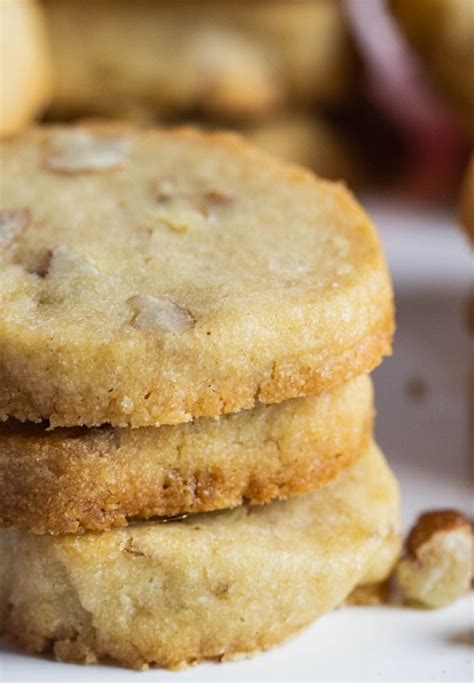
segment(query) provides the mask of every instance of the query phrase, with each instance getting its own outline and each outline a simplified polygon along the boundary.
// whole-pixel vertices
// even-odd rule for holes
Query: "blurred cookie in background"
[[[472,243],[474,244],[474,153],[472,153],[469,164],[467,169],[462,191],[461,200],[461,220],[464,228]]]
[[[228,2],[163,2],[152,0],[98,0],[84,4],[78,0],[43,0],[47,12],[55,65],[56,83],[53,112],[56,117],[96,114],[142,118],[197,114],[235,119],[253,117],[275,111],[288,105],[307,106],[315,103],[331,105],[347,98],[355,86],[357,62],[339,3],[333,0],[308,0],[296,3],[285,1],[232,3]]]
[[[364,181],[365,173],[349,142],[342,132],[320,115],[305,113],[290,113],[245,127],[241,131],[256,145],[285,161],[302,165],[310,168],[323,177],[334,180],[343,180],[351,185],[360,186]]]
[[[34,0],[0,0],[0,136],[5,137],[15,134],[28,124],[42,109],[49,99],[51,88],[51,73],[48,47],[42,10]]]
[[[466,163],[469,139],[469,129],[463,130],[452,106],[433,76],[425,51],[433,61],[444,60],[450,44],[457,41],[451,33],[454,27],[450,0],[374,0],[367,2],[356,0],[344,0],[344,8],[349,26],[363,65],[363,74],[359,92],[395,131],[401,142],[394,155],[386,155],[386,164],[401,163],[401,172],[395,175],[392,191],[412,199],[441,203],[452,200],[458,192],[460,178]],[[472,60],[467,47],[459,37],[458,53],[454,47],[452,53],[458,55],[457,69],[468,73]],[[414,27],[423,26],[426,19],[426,36],[431,36],[431,43],[426,42],[423,53],[410,39],[411,34],[418,35]],[[444,25],[435,23],[439,8],[445,8],[446,15],[451,17],[451,24],[447,19]],[[362,141],[369,142],[372,136],[365,134]],[[453,1],[461,14],[460,0]],[[469,33],[469,17],[465,16],[467,33]],[[445,61],[454,68],[454,58]],[[408,32],[405,23],[413,28]],[[396,15],[390,10],[397,7]],[[431,11],[434,19],[430,23]],[[459,76],[463,83],[465,76]],[[446,74],[451,69],[446,66]]]
[[[390,7],[409,42],[419,55],[433,84],[449,104],[460,124],[471,138],[474,137],[474,0],[390,0]]]
[[[467,169],[461,193],[460,218],[462,226],[470,241],[471,247],[474,247],[474,153],[472,153]],[[471,288],[466,315],[468,328],[474,336],[474,288],[472,285]],[[474,373],[471,388],[471,397],[474,407]],[[474,419],[471,425],[474,434]]]

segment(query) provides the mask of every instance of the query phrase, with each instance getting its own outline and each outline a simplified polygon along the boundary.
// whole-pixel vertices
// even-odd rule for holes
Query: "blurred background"
[[[2,73],[1,118],[14,118],[13,123],[1,121],[4,136],[14,134],[33,117],[53,122],[100,116],[163,124],[195,123],[211,129],[224,128],[240,132],[262,147],[284,159],[308,166],[324,177],[345,180],[356,192],[369,190],[444,203],[456,198],[474,135],[474,2],[470,0],[220,0],[2,0]],[[21,51],[30,51],[30,67]]]

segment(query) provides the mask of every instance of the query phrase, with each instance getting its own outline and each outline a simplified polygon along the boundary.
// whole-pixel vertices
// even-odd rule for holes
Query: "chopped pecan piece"
[[[134,311],[134,316],[131,323],[135,328],[153,330],[161,332],[181,333],[195,326],[195,320],[189,312],[166,299],[159,298],[149,294],[132,296],[127,302]]]
[[[10,246],[15,240],[27,227],[31,221],[31,212],[27,209],[14,209],[16,210],[0,209],[0,248],[5,248]]]
[[[409,602],[433,608],[441,607],[452,602],[470,590],[472,574],[473,540],[471,525],[461,514],[453,510],[438,510],[422,514],[409,534],[406,545],[406,554],[399,562],[396,572],[398,583],[405,599]]]

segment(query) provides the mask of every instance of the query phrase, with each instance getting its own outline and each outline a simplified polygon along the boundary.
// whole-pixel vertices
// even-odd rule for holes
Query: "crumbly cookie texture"
[[[50,57],[42,7],[34,0],[1,0],[0,5],[0,137],[8,137],[21,131],[45,107],[51,94],[52,78]]]
[[[0,525],[37,533],[79,533],[86,529],[99,530],[126,525],[129,519],[169,516],[235,507],[245,502],[255,504],[306,492],[325,484],[345,469],[365,450],[372,430],[373,400],[370,379],[364,376],[320,395],[255,408],[219,418],[201,418],[184,425],[137,428],[60,428],[50,431],[41,426],[7,422],[0,426]]]
[[[454,510],[437,510],[422,514],[408,536],[406,556],[400,560],[397,569],[397,580],[406,601],[431,608],[438,608],[449,604],[469,591],[471,585],[473,566],[473,539],[472,526],[464,516]]]
[[[100,425],[141,426],[182,423],[199,416],[215,416],[266,403],[317,393],[372,370],[390,350],[393,327],[392,287],[376,232],[367,215],[343,186],[324,181],[297,167],[281,164],[233,135],[201,133],[195,130],[143,130],[118,124],[38,128],[2,146],[1,209],[8,214],[7,244],[0,249],[0,417],[34,421],[49,419],[52,426]]]
[[[280,642],[322,614],[342,603],[354,587],[368,576],[371,564],[377,565],[377,576],[381,580],[389,573],[398,552],[398,524],[399,506],[397,485],[380,452],[373,444],[338,480],[311,494],[257,507],[244,506],[231,511],[194,515],[180,522],[141,524],[98,534],[90,533],[79,536],[39,536],[11,530],[0,531],[0,571],[4,573],[1,629],[19,646],[35,653],[51,647],[58,660],[92,662],[107,657],[129,667],[143,668],[152,663],[172,669],[207,659],[226,659],[263,650]]]
[[[150,2],[146,0],[94,0],[85,7],[79,3],[60,0],[48,0],[45,4],[54,56],[56,83],[53,111],[56,115],[99,114],[142,119],[200,112],[207,115],[237,118],[252,118],[280,108],[286,104],[335,103],[345,99],[352,90],[357,63],[339,3],[328,0],[268,3],[256,1],[242,3],[202,2]]]

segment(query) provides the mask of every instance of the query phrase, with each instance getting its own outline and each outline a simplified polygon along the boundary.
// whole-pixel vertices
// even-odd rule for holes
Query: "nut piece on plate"
[[[421,515],[407,538],[406,554],[399,562],[396,573],[399,586],[406,601],[430,608],[438,608],[449,604],[469,591],[472,573],[473,540],[471,524],[459,513],[453,510],[435,510]]]

